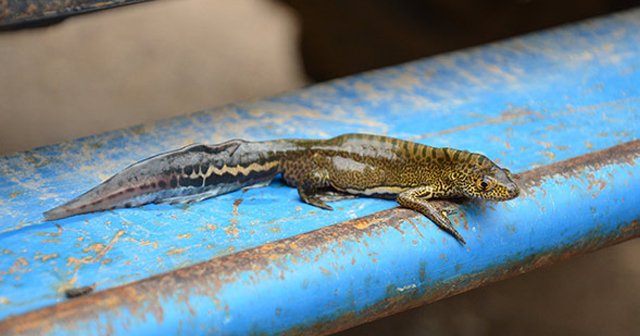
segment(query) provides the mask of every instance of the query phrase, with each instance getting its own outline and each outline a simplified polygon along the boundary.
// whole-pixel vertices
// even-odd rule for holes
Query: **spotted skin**
[[[152,157],[134,164],[81,196],[45,213],[45,218],[51,220],[91,212],[123,207],[133,207],[151,203],[189,203],[247,187],[268,185],[278,174],[282,174],[285,183],[297,189],[303,202],[325,209],[332,209],[326,202],[358,196],[365,196],[395,199],[402,206],[420,212],[464,244],[464,239],[455,229],[445,214],[438,211],[428,200],[435,199],[468,198],[502,201],[518,197],[519,189],[508,170],[501,168],[483,155],[449,148],[437,148],[389,137],[364,134],[346,134],[326,140],[309,140],[293,139],[256,142],[232,140],[216,145],[193,145]]]

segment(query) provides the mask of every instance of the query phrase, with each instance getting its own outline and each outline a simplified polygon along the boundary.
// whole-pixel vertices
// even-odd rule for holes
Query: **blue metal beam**
[[[153,331],[195,334],[214,332],[226,334],[332,332],[429,302],[639,235],[640,117],[637,111],[640,91],[640,10],[336,81],[259,102],[239,104],[153,124],[105,134],[0,158],[0,334],[143,334]],[[462,246],[425,219],[386,200],[361,199],[336,203],[336,212],[321,211],[299,202],[295,190],[280,185],[229,194],[186,207],[151,206],[79,216],[50,223],[41,222],[41,212],[74,196],[138,159],[191,142],[215,143],[230,138],[326,137],[352,131],[388,134],[437,146],[449,146],[481,152],[517,172],[525,193],[516,200],[498,204],[463,203],[452,219],[469,244]],[[62,294],[66,288],[93,285],[96,293],[66,302]]]
[[[3,334],[116,334],[142,335],[160,329],[163,333],[206,334],[212,333],[237,334],[263,333],[320,334],[334,332],[419,305],[431,302],[640,235],[640,192],[640,183],[640,141],[633,141],[613,148],[526,172],[518,177],[524,188],[524,195],[511,204],[489,207],[479,204],[461,206],[465,216],[457,218],[469,238],[469,245],[463,248],[453,240],[438,236],[436,228],[411,210],[392,209],[274,242],[123,286],[107,290],[7,320],[0,324]]]

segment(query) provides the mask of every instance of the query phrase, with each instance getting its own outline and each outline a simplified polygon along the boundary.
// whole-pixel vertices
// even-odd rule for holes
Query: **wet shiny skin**
[[[50,220],[85,213],[123,207],[133,207],[151,203],[185,203],[194,202],[247,187],[266,185],[280,173],[288,185],[296,187],[302,200],[307,203],[325,209],[333,209],[325,202],[360,196],[394,198],[401,206],[419,211],[464,244],[464,239],[455,229],[447,217],[430,203],[429,199],[471,198],[498,201],[513,199],[519,195],[519,189],[508,170],[502,168],[483,155],[450,148],[437,148],[385,136],[362,134],[347,134],[325,140],[290,139],[258,142],[232,140],[216,145],[194,145],[158,155],[134,164],[86,193],[45,213],[45,218]]]

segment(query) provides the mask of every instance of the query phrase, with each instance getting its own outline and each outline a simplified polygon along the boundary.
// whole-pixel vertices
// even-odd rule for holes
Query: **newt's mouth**
[[[520,189],[516,183],[512,182],[505,184],[503,188],[500,188],[505,192],[501,192],[500,194],[495,195],[495,196],[494,200],[499,201],[504,201],[513,199],[519,196],[520,194]]]
[[[478,198],[491,201],[505,201],[510,200],[516,198],[520,195],[520,189],[515,182],[511,182],[499,186],[494,189],[492,193],[488,193],[485,195],[478,197]]]
[[[506,199],[513,199],[519,196],[520,192],[520,188],[518,187],[516,183],[509,183],[511,184],[507,185],[507,189],[509,194],[509,197]]]

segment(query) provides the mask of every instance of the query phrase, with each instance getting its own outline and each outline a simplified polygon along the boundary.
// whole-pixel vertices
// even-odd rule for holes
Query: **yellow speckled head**
[[[513,177],[508,169],[501,168],[484,156],[478,155],[482,164],[474,167],[469,167],[466,174],[461,177],[456,184],[461,193],[466,197],[484,199],[498,201],[503,201],[515,198],[520,194],[519,186],[513,181]]]

